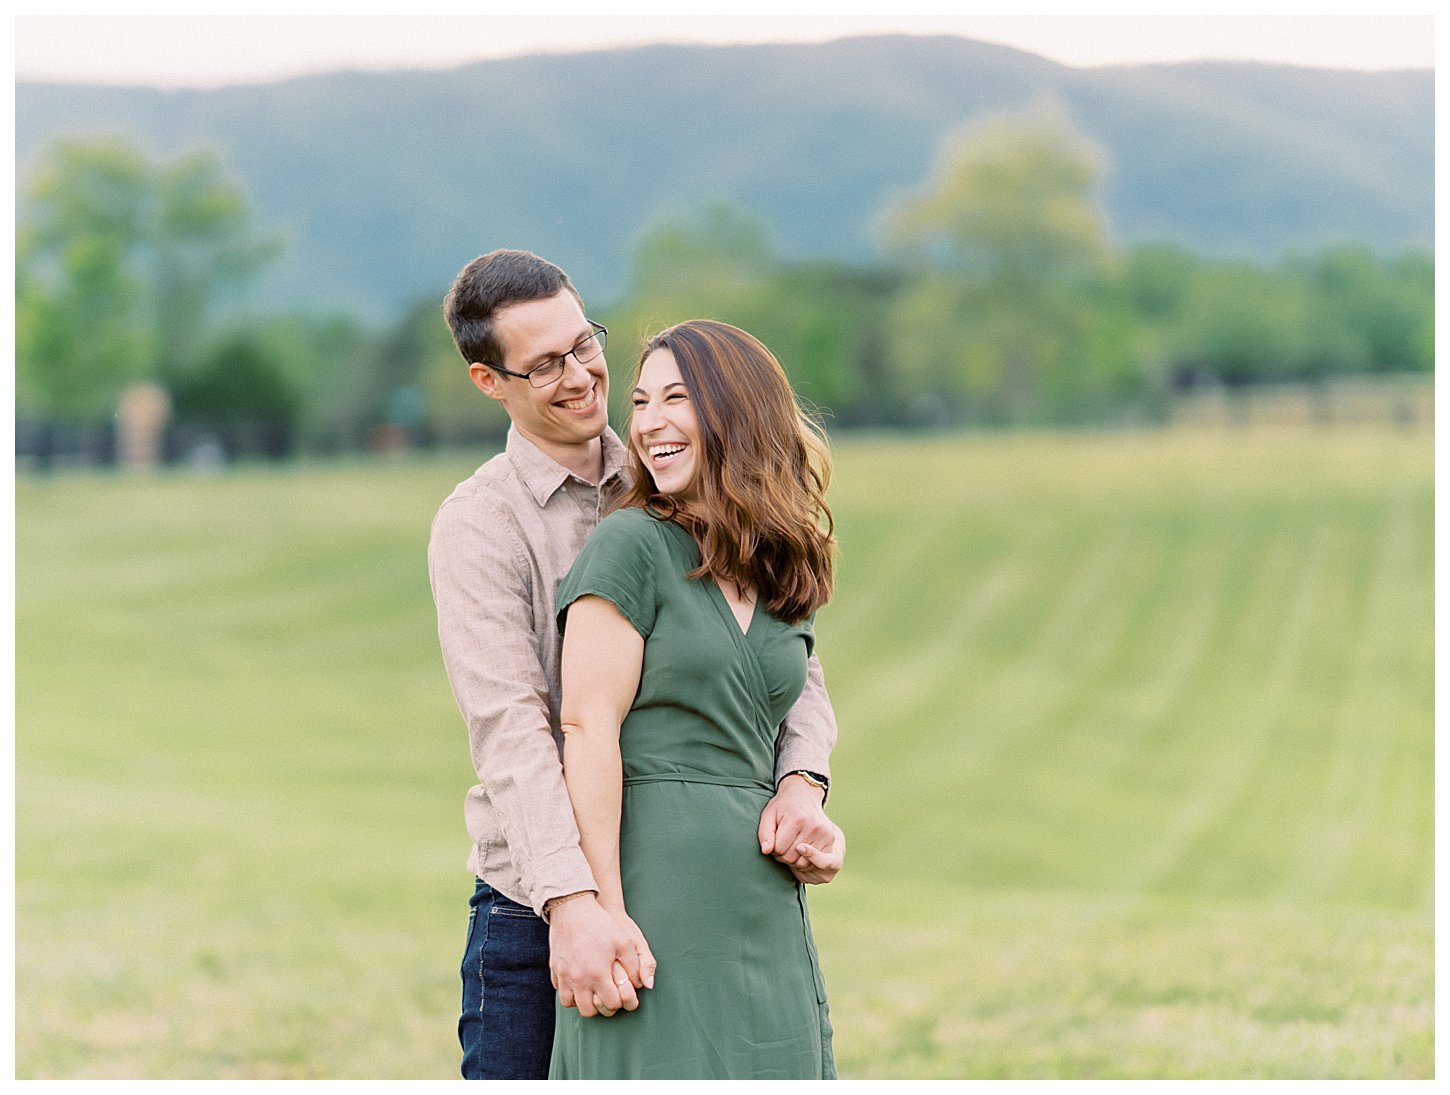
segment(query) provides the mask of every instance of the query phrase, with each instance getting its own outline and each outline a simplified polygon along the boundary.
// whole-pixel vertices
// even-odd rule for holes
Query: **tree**
[[[1109,253],[1094,193],[1102,170],[1102,154],[1071,128],[1062,110],[1045,102],[1023,113],[1000,115],[947,139],[935,172],[924,188],[887,215],[887,238],[903,252],[942,273],[953,273],[966,281],[1000,286],[1004,291],[1038,291],[1044,284],[1068,282],[1100,270]]]
[[[711,318],[736,325],[756,336],[776,355],[804,404],[832,420],[876,423],[899,419],[882,330],[892,283],[890,275],[827,261],[782,262],[773,251],[764,225],[733,207],[715,203],[691,217],[663,221],[641,238],[634,250],[630,297],[608,314],[616,422],[622,421],[628,404],[625,380],[643,338],[667,325],[693,318]]]
[[[1305,373],[1304,362],[1310,359],[1314,337],[1311,327],[1310,301],[1302,284],[1277,272],[1244,261],[1206,266],[1196,275],[1188,301],[1176,326],[1175,372],[1182,383],[1210,378],[1236,391],[1254,383],[1292,379]]]
[[[611,367],[610,421],[624,423],[629,411],[627,380],[645,340],[661,328],[690,319],[705,318],[732,323],[749,331],[764,284],[777,264],[764,226],[729,204],[713,203],[689,215],[664,218],[646,231],[633,246],[629,290],[623,302],[593,315],[610,329],[607,351]]]
[[[107,140],[93,143],[58,141],[22,188],[17,219],[17,390],[22,406],[61,417],[85,417],[111,409],[120,390],[131,381],[148,378],[173,389],[202,365],[200,354],[214,307],[256,273],[278,248],[252,228],[246,196],[210,152],[195,152],[168,163],[153,163],[125,141]]]
[[[351,446],[360,434],[348,414],[356,402],[352,397],[359,384],[359,372],[368,356],[369,337],[357,320],[343,313],[320,316],[301,313],[248,320],[246,329],[276,369],[287,389],[296,395],[296,413],[292,423],[300,448],[316,451],[335,451]]]
[[[1137,384],[1128,304],[1116,284],[1116,269],[1095,192],[1103,168],[1101,154],[1072,129],[1061,110],[1046,103],[1021,114],[1001,116],[948,140],[931,180],[884,216],[885,236],[908,280],[891,321],[897,362],[915,392],[920,418],[958,418],[997,423],[1041,419],[1067,421],[1099,414]]]
[[[1433,259],[1421,253],[1410,253],[1390,261],[1379,260],[1366,247],[1336,247],[1308,263],[1291,263],[1290,272],[1308,281],[1319,315],[1315,330],[1330,326],[1345,332],[1340,338],[1349,348],[1342,356],[1325,362],[1323,372],[1393,372],[1427,370],[1432,363],[1431,342],[1433,327]]]
[[[261,337],[254,332],[238,330],[230,333],[213,349],[203,356],[203,364],[175,392],[175,407],[178,414],[220,423],[246,423],[270,421],[290,425],[297,415],[299,398]]]
[[[467,365],[457,349],[437,299],[421,301],[383,338],[371,363],[377,371],[375,420],[406,428],[406,413],[413,396],[421,403],[423,439],[448,444],[498,443],[505,437],[510,419],[500,404],[479,392],[470,379]]]

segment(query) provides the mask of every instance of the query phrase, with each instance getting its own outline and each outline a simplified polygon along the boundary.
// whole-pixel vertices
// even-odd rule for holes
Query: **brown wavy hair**
[[[636,364],[630,387],[636,386],[645,360],[658,349],[668,349],[674,357],[695,412],[704,448],[695,500],[687,504],[660,492],[632,444],[628,447],[634,485],[618,506],[642,508],[686,527],[699,547],[702,562],[688,577],[726,579],[740,588],[753,586],[772,614],[793,624],[805,619],[829,600],[833,589],[835,557],[834,521],[824,496],[832,472],[829,446],[822,428],[801,410],[780,363],[758,339],[737,327],[711,320],[691,320],[668,328],[650,338]]]

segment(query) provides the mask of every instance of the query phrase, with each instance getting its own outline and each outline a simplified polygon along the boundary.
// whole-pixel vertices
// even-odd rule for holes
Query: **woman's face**
[[[637,385],[631,396],[633,411],[629,429],[631,446],[652,477],[658,491],[687,502],[695,498],[698,474],[704,460],[703,445],[696,415],[673,354],[665,347],[651,352],[643,363]]]

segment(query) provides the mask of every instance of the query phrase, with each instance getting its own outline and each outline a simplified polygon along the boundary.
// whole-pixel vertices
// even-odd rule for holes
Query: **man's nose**
[[[593,376],[583,364],[571,352],[565,356],[565,383],[571,387],[587,387],[593,384]]]

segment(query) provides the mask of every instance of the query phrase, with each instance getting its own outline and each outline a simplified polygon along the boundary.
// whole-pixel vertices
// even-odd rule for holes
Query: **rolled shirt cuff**
[[[546,920],[543,907],[550,899],[586,890],[598,893],[598,887],[585,857],[579,848],[574,847],[560,850],[534,864],[533,883],[529,897],[529,903],[538,916]]]

